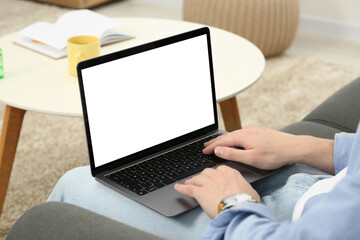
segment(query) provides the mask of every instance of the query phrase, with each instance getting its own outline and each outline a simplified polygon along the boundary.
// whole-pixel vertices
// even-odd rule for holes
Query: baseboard
[[[173,7],[178,9],[182,9],[183,1],[184,0],[169,0],[171,1],[167,0],[137,0],[140,1],[146,2],[153,3],[166,6]]]
[[[355,42],[360,42],[360,25],[353,24],[320,18],[315,17],[311,16],[301,15],[300,19],[299,28],[299,32],[304,32],[318,34],[334,38],[338,38]]]

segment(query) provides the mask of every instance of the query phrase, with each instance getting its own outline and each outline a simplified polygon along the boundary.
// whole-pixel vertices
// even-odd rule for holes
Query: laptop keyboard
[[[223,159],[219,158],[213,154],[211,155],[206,155],[201,152],[204,147],[204,143],[220,135],[219,133],[192,143],[183,147],[174,150],[132,166],[107,175],[105,176],[139,195],[143,195],[185,178],[201,171],[206,168],[215,166],[215,165],[224,161]]]

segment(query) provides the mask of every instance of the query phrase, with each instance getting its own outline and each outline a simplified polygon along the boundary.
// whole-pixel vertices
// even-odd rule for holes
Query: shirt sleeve
[[[336,174],[346,167],[348,165],[348,161],[352,145],[356,135],[355,133],[338,133],[335,135],[334,148],[334,160],[335,174]]]
[[[249,202],[232,208],[223,212],[212,221],[210,223],[204,233],[203,239],[210,240],[220,239],[231,240],[239,239],[264,240],[293,239],[305,239],[309,240],[316,239],[357,239],[360,234],[360,203],[360,177],[354,181],[354,175],[347,176],[329,193],[318,195],[309,200],[304,209],[303,215],[296,221],[277,222],[270,209],[263,205]]]
[[[203,235],[203,239],[223,239],[227,240],[244,239],[258,240],[293,239],[357,239],[360,234],[360,194],[360,153],[360,125],[357,134],[337,134],[335,138],[334,149],[334,162],[337,173],[348,164],[348,174],[328,193],[321,194],[311,198],[306,204],[301,217],[295,221],[289,221],[278,223],[270,209],[263,205],[249,202],[236,206],[219,214],[214,220],[210,222]]]

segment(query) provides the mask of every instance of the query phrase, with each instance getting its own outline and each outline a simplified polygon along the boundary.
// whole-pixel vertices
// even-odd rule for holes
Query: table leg
[[[21,128],[24,116],[26,110],[24,110],[9,106],[6,106],[3,125],[2,130],[0,141],[0,216],[4,203],[9,181],[14,160],[17,146]]]
[[[223,117],[225,128],[225,130],[230,132],[242,128],[241,123],[236,97],[233,97],[229,99],[219,103],[221,108],[221,112]]]

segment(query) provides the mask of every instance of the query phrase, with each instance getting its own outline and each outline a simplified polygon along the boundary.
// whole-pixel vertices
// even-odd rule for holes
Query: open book
[[[76,10],[68,12],[62,16],[53,24],[45,22],[37,22],[25,28],[19,32],[23,37],[13,42],[14,43],[46,55],[56,59],[64,57],[67,55],[66,44],[67,46],[67,39],[76,35],[90,35],[99,37],[102,46],[108,44],[132,38],[132,36],[124,34],[115,29],[120,23],[114,20],[86,9],[82,10]]]

